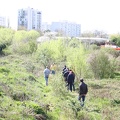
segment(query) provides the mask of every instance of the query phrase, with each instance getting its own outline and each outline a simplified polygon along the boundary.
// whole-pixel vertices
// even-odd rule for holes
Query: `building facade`
[[[51,30],[51,25],[46,22],[43,22],[41,28],[42,33],[43,32],[49,30]]]
[[[30,30],[34,29],[37,30],[41,30],[41,12],[38,10],[36,10],[32,8],[28,7],[29,8],[23,9],[18,10],[18,29],[23,29]]]
[[[51,31],[59,32],[62,33],[63,36],[70,37],[79,37],[81,34],[81,25],[79,24],[74,23],[65,21],[61,22],[52,22],[51,27]]]
[[[5,27],[6,27],[6,17],[4,17],[0,16],[0,26]]]

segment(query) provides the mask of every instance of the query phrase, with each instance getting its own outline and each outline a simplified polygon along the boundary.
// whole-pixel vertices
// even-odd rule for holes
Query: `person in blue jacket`
[[[67,77],[67,81],[68,85],[67,83],[68,89],[69,90],[72,92],[72,89],[74,82],[75,77],[72,71],[73,70],[69,70],[69,73]]]

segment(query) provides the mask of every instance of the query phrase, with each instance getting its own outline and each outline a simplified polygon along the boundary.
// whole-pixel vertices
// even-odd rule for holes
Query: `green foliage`
[[[40,65],[43,65],[44,67],[49,66],[50,66],[51,62],[52,60],[53,62],[53,56],[52,58],[53,51],[50,49],[43,46],[42,46],[37,50],[36,55],[37,60],[42,64]]]
[[[67,96],[67,92],[66,89],[68,88],[65,88],[65,84],[64,81],[62,81],[60,76],[57,76],[57,79],[55,76],[53,79],[51,85],[52,83],[52,88],[54,91],[55,96],[61,97],[62,96],[66,97]]]
[[[116,44],[118,46],[120,46],[120,34],[113,34],[112,36],[111,34],[110,40]]]
[[[95,50],[97,50],[101,48],[95,44],[91,45],[90,44],[90,49]]]
[[[65,51],[65,48],[63,44],[63,41],[61,40],[55,41],[57,40],[50,40],[52,41],[41,43],[43,44],[39,44],[38,47],[36,54],[36,58],[41,64],[42,65],[45,67],[46,65],[49,66],[53,63],[55,62],[57,63],[64,60],[65,58],[65,53],[64,55]]]
[[[7,73],[7,74],[11,71],[9,70],[4,67],[0,67],[0,73]]]
[[[82,120],[101,120],[101,116],[97,113],[93,112],[94,113],[90,113],[85,111],[82,111],[78,113],[78,115],[77,119]]]
[[[82,77],[87,77],[87,72],[88,74],[87,69],[86,55],[86,51],[85,51],[83,46],[82,45],[81,43],[79,46],[79,48],[67,48],[69,49],[69,53],[67,50],[67,62],[70,67],[70,69],[71,69],[75,72],[77,79],[81,78]]]
[[[31,30],[33,31],[27,31],[21,30],[16,32],[14,37],[12,46],[11,47],[13,52],[21,54],[31,54],[37,50],[37,45],[36,40],[39,36],[39,33],[37,31]]]
[[[23,30],[19,30],[21,31],[16,31],[14,36],[13,41],[14,42],[27,41],[28,40],[28,36],[27,31]]]
[[[50,44],[51,48],[54,52],[53,56],[54,60],[54,62],[60,62],[65,60],[66,59],[66,55],[65,52],[66,54],[66,49],[67,49],[64,43],[64,40],[59,39],[59,40],[56,41],[56,40],[51,41]]]
[[[113,106],[117,105],[118,106],[119,105],[120,107],[120,100],[113,100],[112,103]]]
[[[29,40],[33,40],[36,41],[36,40],[40,35],[40,33],[34,30],[31,30],[30,32],[29,30],[27,34],[29,35],[27,35],[29,39]]]
[[[71,40],[68,45],[70,46],[68,47],[79,48],[80,42],[79,40],[75,39],[71,39]]]
[[[81,120],[108,120],[119,119],[119,108],[120,102],[119,100],[120,96],[119,92],[120,88],[119,74],[118,69],[116,71],[116,59],[119,63],[119,55],[110,50],[102,50],[94,51],[94,54],[92,53],[94,59],[89,60],[94,60],[92,63],[94,67],[97,67],[96,72],[100,72],[97,77],[100,78],[111,76],[115,69],[115,75],[117,79],[113,79],[93,80],[95,79],[90,80],[89,72],[91,72],[87,62],[88,54],[90,51],[85,50],[82,44],[81,44],[75,39],[66,39],[64,40],[53,40],[45,42],[38,44],[37,51],[33,49],[35,47],[31,48],[34,54],[28,54],[23,55],[19,55],[12,53],[12,55],[5,56],[0,58],[0,119],[7,120],[23,120],[21,119],[30,120],[40,119],[45,120]],[[89,91],[86,97],[84,108],[80,106],[80,102],[78,100],[78,92],[77,90],[80,82],[76,81],[75,82],[76,91],[71,92],[65,87],[65,83],[62,78],[61,71],[64,63],[67,63],[67,66],[74,70],[77,78],[82,77],[88,77],[86,81],[88,85],[88,89]],[[45,87],[45,81],[43,75],[43,69],[44,69],[42,65],[49,65],[54,62],[56,62],[59,68],[57,70],[55,75],[50,74],[49,81],[49,85]],[[31,46],[29,42],[34,42],[33,37],[29,38],[25,40],[22,36],[29,33],[25,30],[18,41],[22,45],[23,43],[28,44],[28,48]],[[13,40],[13,45],[17,44],[17,38]],[[99,70],[104,70],[104,67],[109,67],[105,72]],[[17,52],[20,53],[21,50]]]
[[[45,111],[42,109],[40,105],[36,104],[36,103],[31,101],[31,102],[26,103],[26,107],[27,105],[28,107],[33,109],[36,114],[39,114],[46,115]]]
[[[90,65],[90,67],[93,73],[95,78],[99,78],[100,79],[105,78],[109,78],[114,77],[114,75],[116,68],[116,61],[114,57],[112,57],[110,58],[107,53],[104,52],[106,51],[99,50],[101,51],[97,51],[91,54],[90,58],[89,56],[89,61],[88,61]]]
[[[17,101],[21,101],[28,100],[29,99],[28,95],[25,94],[27,93],[20,92],[16,92],[18,93],[14,93],[12,96],[13,99]]]
[[[2,53],[3,49],[8,48],[6,47],[11,45],[14,33],[14,31],[8,28],[0,28],[0,55]]]
[[[120,56],[119,50],[118,52],[117,50],[110,48],[103,48],[102,50],[116,58]]]

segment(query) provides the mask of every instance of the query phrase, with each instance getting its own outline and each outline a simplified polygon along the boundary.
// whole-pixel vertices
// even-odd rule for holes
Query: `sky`
[[[108,33],[112,34],[113,33],[120,33],[120,7],[119,0],[0,0],[0,16],[4,16],[9,17],[10,21],[10,26],[13,28],[17,28],[17,17],[18,9],[30,7],[36,9],[40,10],[42,13],[42,22],[46,22],[50,23],[52,22],[65,20],[79,24],[81,24],[81,32],[99,30]]]

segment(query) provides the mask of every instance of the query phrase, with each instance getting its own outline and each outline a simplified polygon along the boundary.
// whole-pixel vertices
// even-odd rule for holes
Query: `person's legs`
[[[81,96],[82,100],[81,106],[83,107],[84,106],[85,96],[83,95]]]
[[[48,77],[45,77],[46,82],[46,86],[48,86]]]
[[[81,103],[81,95],[80,96],[79,94],[78,99]]]
[[[75,87],[73,82],[73,91],[75,91]]]
[[[82,99],[83,103],[85,100],[85,96],[83,94]]]
[[[79,102],[80,100],[80,105],[83,107],[84,106],[85,96],[83,95],[79,95],[78,98]]]
[[[72,83],[70,83],[70,90],[72,93]]]
[[[65,77],[65,82],[67,82],[67,77]]]
[[[55,72],[56,71],[52,70],[52,74],[55,74]]]
[[[70,88],[70,84],[68,82],[67,84],[67,90],[71,89]]]

